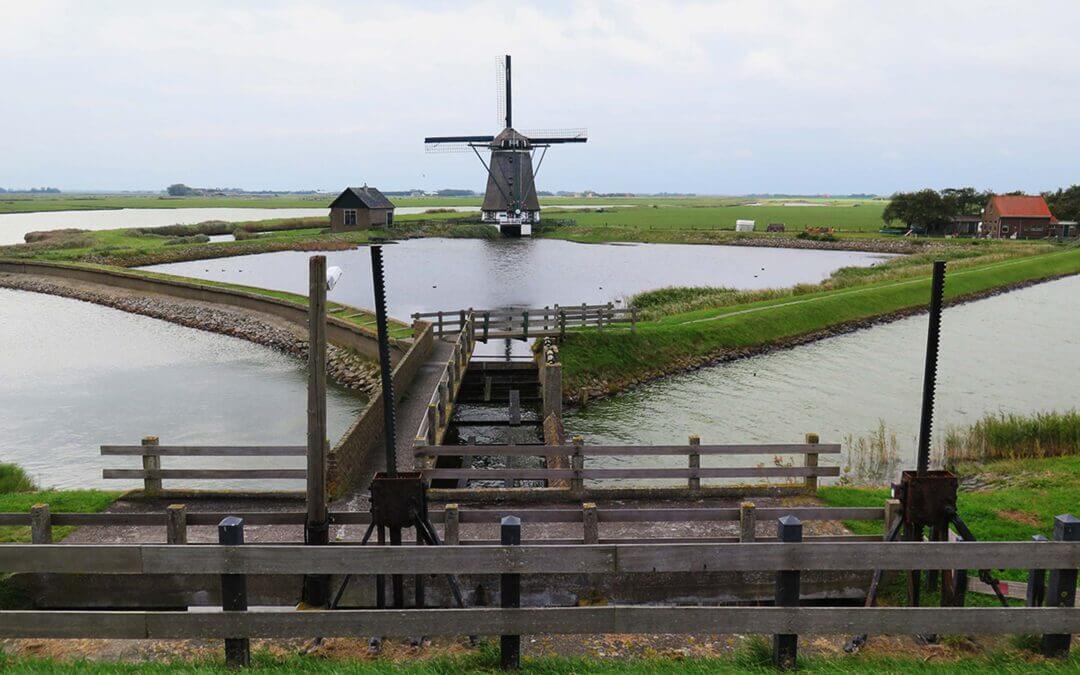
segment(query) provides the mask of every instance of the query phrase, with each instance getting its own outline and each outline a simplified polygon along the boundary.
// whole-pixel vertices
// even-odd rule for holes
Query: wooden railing
[[[580,305],[517,309],[467,309],[419,313],[414,313],[412,319],[430,321],[438,335],[460,332],[468,319],[473,316],[472,326],[476,339],[485,342],[490,339],[524,339],[549,336],[565,336],[566,329],[592,327],[601,330],[616,325],[629,325],[631,331],[636,330],[638,313],[635,307],[616,308],[612,302],[601,305]]]
[[[816,490],[818,478],[839,476],[839,466],[818,466],[819,454],[840,454],[840,444],[818,444],[816,434],[807,434],[807,444],[700,445],[697,436],[692,436],[688,445],[596,446],[585,446],[578,436],[570,446],[518,446],[514,445],[454,446],[418,445],[415,450],[417,457],[458,456],[481,456],[526,457],[569,456],[571,468],[426,468],[423,475],[428,479],[450,479],[482,481],[535,480],[539,481],[570,480],[570,493],[579,494],[585,492],[585,480],[628,479],[686,479],[686,491],[693,493],[702,491],[701,479],[718,478],[800,478],[802,487]],[[587,457],[686,456],[686,467],[586,468]],[[701,467],[701,457],[715,455],[764,455],[773,463],[779,455],[805,455],[803,466],[772,465],[764,466]]]
[[[740,634],[774,634],[773,661],[780,669],[794,667],[799,634],[910,634],[1042,634],[1042,652],[1049,657],[1067,656],[1072,633],[1080,632],[1080,609],[1074,608],[1080,553],[1080,521],[1068,515],[1055,519],[1055,542],[880,542],[826,543],[802,541],[802,523],[789,516],[777,522],[778,543],[726,544],[519,545],[521,524],[515,516],[502,519],[502,546],[437,547],[230,545],[0,545],[1,572],[118,575],[220,575],[225,605],[220,613],[173,611],[0,611],[0,638],[226,639],[227,661],[234,666],[248,664],[248,638],[440,635],[502,635],[502,667],[511,669],[518,664],[521,634],[701,633]],[[871,570],[944,570],[988,568],[1028,569],[1033,580],[1050,571],[1045,608],[1040,599],[1023,608],[907,607],[799,607],[801,571]],[[293,575],[298,574],[425,575],[442,574],[500,574],[500,608],[380,610],[376,609],[248,612],[243,575]],[[706,572],[776,572],[776,607],[639,606],[520,607],[520,575],[701,573]],[[229,517],[218,526],[222,541],[242,541],[227,534],[243,526],[242,521]]]
[[[186,446],[160,445],[157,437],[150,436],[143,439],[141,445],[104,445],[99,448],[102,456],[137,456],[142,458],[142,469],[125,469],[107,468],[102,471],[103,479],[142,479],[144,483],[144,495],[152,496],[163,492],[163,479],[261,480],[270,479],[287,479],[304,480],[306,476],[305,468],[232,468],[198,469],[193,468],[171,469],[162,468],[161,457],[304,457],[307,452],[306,446]]]
[[[475,348],[476,340],[471,328],[473,319],[471,315],[462,319],[465,330],[458,331],[453,347],[453,351],[444,369],[437,386],[431,396],[426,413],[416,433],[415,445],[437,445],[441,443],[452,418],[456,399],[464,378],[472,353]]]

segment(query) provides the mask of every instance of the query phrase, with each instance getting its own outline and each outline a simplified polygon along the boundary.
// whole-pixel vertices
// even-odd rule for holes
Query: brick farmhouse
[[[983,235],[993,238],[1037,239],[1045,238],[1056,234],[1057,219],[1053,215],[1042,196],[1016,195],[993,195],[984,210],[982,221]]]

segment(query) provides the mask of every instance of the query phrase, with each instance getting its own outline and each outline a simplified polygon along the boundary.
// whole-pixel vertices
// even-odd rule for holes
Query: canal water
[[[140,486],[142,481],[102,480],[101,468],[141,468],[137,457],[100,457],[98,446],[105,444],[138,444],[143,436],[156,435],[166,444],[240,445],[245,444],[306,444],[306,369],[301,361],[250,342],[205,332],[70,299],[0,288],[0,457],[0,461],[21,464],[41,486],[66,488],[89,487],[120,489]],[[328,393],[328,427],[332,441],[338,439],[365,404],[364,396],[333,386]],[[302,458],[199,458],[199,468],[247,466],[302,468]],[[303,489],[300,481],[233,481],[232,487]],[[216,487],[213,481],[166,481],[166,486]],[[164,468],[194,467],[188,458],[165,458]]]
[[[542,307],[557,304],[621,302],[637,292],[669,286],[723,286],[744,290],[820,282],[841,266],[871,266],[887,258],[879,253],[747,247],[657,244],[585,244],[549,239],[453,239],[425,238],[384,245],[388,311],[393,316],[407,321],[414,312],[468,308]],[[152,266],[153,271],[307,294],[309,253],[290,251]],[[362,247],[353,250],[326,252],[328,265],[341,267],[344,273],[330,299],[361,307],[373,307],[369,249]]]
[[[584,435],[587,444],[657,444],[685,442],[689,434],[700,434],[703,443],[801,443],[805,432],[819,432],[822,442],[843,442],[848,437],[870,437],[884,423],[888,436],[895,435],[901,463],[913,467],[918,431],[927,318],[922,315],[805,345],[671,377],[569,413],[565,421],[569,433]],[[1080,380],[1080,277],[1070,277],[944,310],[934,433],[939,440],[945,428],[970,425],[987,413],[1026,413],[1077,408]],[[609,457],[604,465],[675,466],[661,458],[634,457],[621,460]],[[702,458],[702,466],[756,464],[761,458]],[[823,454],[822,464],[849,463]]]

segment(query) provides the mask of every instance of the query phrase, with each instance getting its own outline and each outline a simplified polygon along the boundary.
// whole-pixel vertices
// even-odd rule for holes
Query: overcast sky
[[[520,129],[588,127],[589,143],[552,149],[537,179],[541,190],[678,191],[717,194],[878,192],[927,186],[974,185],[981,188],[1040,190],[1080,181],[1080,2],[902,1],[591,2],[245,3],[0,0],[0,187],[54,185],[66,189],[160,189],[171,182],[256,189],[334,189],[366,182],[386,189],[456,187],[483,189],[485,172],[474,156],[424,154],[424,135],[498,132],[494,60],[504,52],[514,57],[514,122]]]

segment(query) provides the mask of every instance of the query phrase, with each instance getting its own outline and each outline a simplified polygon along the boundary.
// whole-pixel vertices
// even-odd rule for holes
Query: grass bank
[[[0,512],[7,513],[15,512],[19,513],[28,512],[32,506],[41,503],[48,504],[53,512],[98,512],[104,510],[120,496],[120,492],[92,490],[41,490],[21,467],[13,464],[0,464]],[[0,543],[30,542],[30,531],[28,527],[0,526]],[[60,540],[73,530],[73,527],[55,527],[53,539]]]
[[[638,324],[637,331],[577,331],[568,336],[560,352],[564,367],[564,393],[573,402],[583,387],[593,396],[613,393],[651,379],[723,359],[735,358],[825,337],[845,330],[923,310],[928,302],[930,286],[929,259],[860,270],[843,270],[823,285],[765,293],[776,297],[723,304],[662,316]],[[946,302],[953,303],[1041,280],[1080,273],[1080,248],[1068,245],[1037,256],[1001,251],[993,255],[955,259],[951,264],[945,291]],[[1029,253],[1046,250],[1030,247]]]

